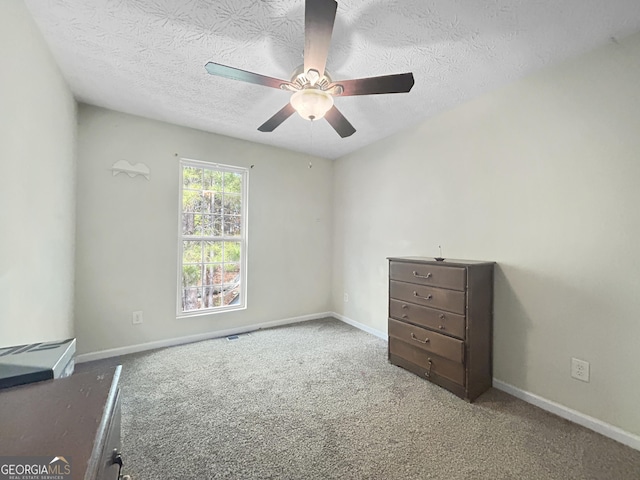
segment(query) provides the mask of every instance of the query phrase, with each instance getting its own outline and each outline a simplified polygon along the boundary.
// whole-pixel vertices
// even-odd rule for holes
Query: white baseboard
[[[187,336],[121,347],[94,352],[77,355],[75,358],[75,363],[81,363],[98,360],[155,349],[174,346],[206,340],[244,333],[261,329],[269,328],[311,320],[319,319],[333,316],[334,314],[330,312],[319,313],[273,321],[222,330]]]
[[[549,412],[601,434],[637,450],[640,450],[640,436],[634,434],[572,409],[565,406],[518,388],[494,378],[493,381],[493,387]]]
[[[387,333],[373,328],[361,323],[344,316],[332,311],[330,315],[340,320],[341,321],[375,336],[384,340],[387,341],[388,339]]]

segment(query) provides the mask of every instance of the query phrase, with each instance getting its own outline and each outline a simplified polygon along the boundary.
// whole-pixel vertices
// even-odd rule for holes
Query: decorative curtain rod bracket
[[[144,176],[147,180],[150,180],[150,171],[149,167],[142,163],[137,163],[134,165],[125,160],[120,160],[112,165],[111,171],[114,177],[119,173],[125,173],[132,178],[138,175]]]

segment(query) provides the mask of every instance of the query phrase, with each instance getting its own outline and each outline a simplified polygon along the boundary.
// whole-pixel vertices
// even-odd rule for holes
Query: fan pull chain
[[[313,140],[314,120],[312,119],[310,123],[311,123],[310,128],[310,153],[313,154]],[[311,169],[312,167],[312,163],[310,160],[309,163],[308,168]]]

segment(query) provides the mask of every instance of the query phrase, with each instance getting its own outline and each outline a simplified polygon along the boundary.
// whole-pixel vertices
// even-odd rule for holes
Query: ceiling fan
[[[288,91],[293,93],[289,103],[258,128],[261,132],[271,132],[297,111],[304,118],[312,121],[324,117],[342,138],[352,135],[356,130],[335,106],[333,97],[378,94],[400,93],[409,92],[414,84],[413,73],[405,73],[334,82],[325,69],[337,8],[337,0],[305,0],[305,31],[304,64],[297,68],[290,81],[282,80],[208,61],[205,67],[210,74]]]

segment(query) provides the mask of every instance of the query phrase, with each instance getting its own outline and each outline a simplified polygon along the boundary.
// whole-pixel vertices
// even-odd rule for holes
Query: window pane
[[[241,236],[241,217],[237,216],[224,216],[224,231],[225,235],[232,236]]]
[[[198,241],[183,241],[183,263],[200,263],[202,260],[201,251],[202,253],[202,242]]]
[[[222,262],[222,242],[204,242],[204,262],[210,263],[217,262]]]
[[[240,285],[236,285],[236,286],[224,291],[223,296],[223,302],[222,302],[224,306],[229,305],[233,305],[239,303],[240,297]]]
[[[211,213],[220,215],[222,214],[223,200],[223,195],[220,193],[214,193],[211,200],[212,204],[210,209]]]
[[[204,174],[204,189],[213,191],[218,192],[222,192],[222,180],[223,176],[222,172],[214,170],[205,169]]]
[[[183,265],[183,271],[182,284],[184,288],[191,287],[202,286],[202,266],[199,264],[195,265]]]
[[[214,195],[213,193],[208,191],[204,191],[203,193],[202,191],[202,202],[201,207],[199,211],[204,214],[212,213],[213,207]]]
[[[222,231],[221,219],[219,216],[207,215],[202,215],[202,234],[205,236],[222,236]]]
[[[224,242],[224,262],[240,262],[240,242]]]
[[[220,292],[220,286],[215,287],[205,287],[204,290],[203,304],[203,308],[209,308],[221,306],[222,298]]]
[[[202,215],[191,213],[183,213],[182,219],[183,235],[202,235]]]
[[[183,169],[183,182],[184,188],[188,189],[192,189],[201,190],[203,182],[203,172],[202,168],[186,166]]]
[[[225,192],[223,205],[224,207],[224,215],[240,215],[241,211],[241,196],[237,194],[226,194]]]
[[[183,311],[196,310],[200,308],[201,300],[201,294],[202,290],[199,288],[187,288],[183,289],[182,300],[182,305]]]
[[[241,182],[242,178],[240,174],[229,172],[224,172],[224,191],[227,193],[241,193]]]
[[[184,190],[183,193],[183,207],[182,212],[192,212],[201,213],[202,209],[203,209],[204,199],[202,192],[198,191]]]
[[[205,264],[205,272],[204,285],[210,286],[214,285],[218,285],[218,289],[222,281],[222,264]]]
[[[228,264],[224,264],[224,282],[225,286],[229,286],[238,283],[240,280],[240,264],[230,264],[226,263]]]
[[[224,282],[222,290],[222,294],[223,298],[222,302],[225,306],[239,302],[240,286],[240,264],[224,264]]]

